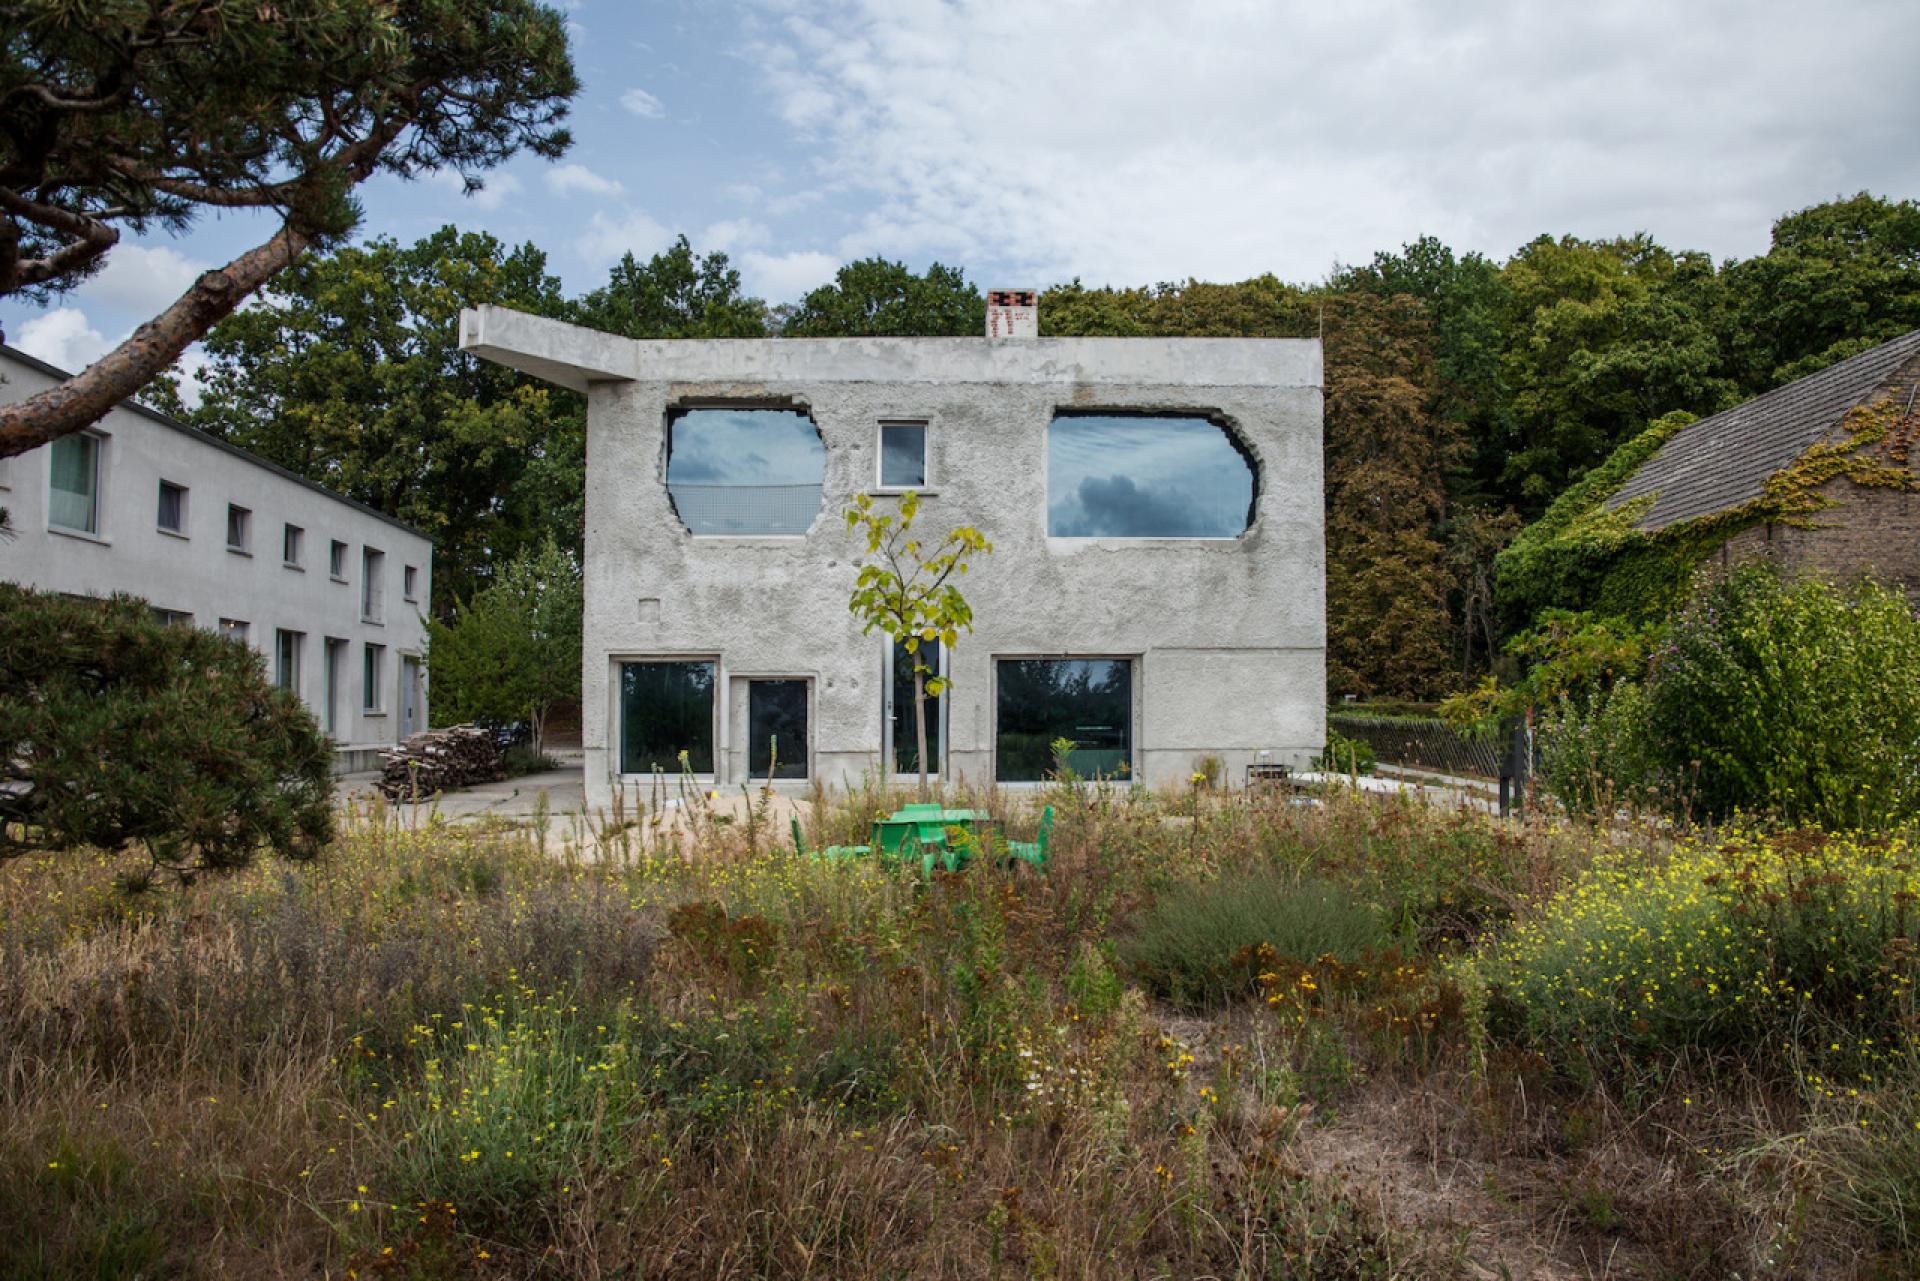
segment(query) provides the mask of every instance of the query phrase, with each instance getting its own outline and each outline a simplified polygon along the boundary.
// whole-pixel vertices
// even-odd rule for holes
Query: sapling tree
[[[929,793],[925,698],[940,696],[950,682],[925,665],[922,646],[935,640],[951,649],[961,629],[972,631],[972,610],[954,580],[967,574],[972,555],[992,553],[992,543],[974,526],[957,526],[931,545],[912,535],[920,498],[911,490],[900,497],[897,511],[883,510],[863,493],[844,511],[848,529],[864,535],[867,544],[849,602],[850,611],[862,621],[866,635],[878,629],[899,643],[913,662],[915,729],[919,770],[918,797],[925,802]]]

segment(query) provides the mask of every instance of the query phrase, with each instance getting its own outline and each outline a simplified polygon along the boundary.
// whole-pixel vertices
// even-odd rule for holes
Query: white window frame
[[[883,758],[889,778],[918,778],[918,771],[902,773],[894,768],[897,757],[894,740],[895,699],[896,677],[894,661],[896,638],[884,636],[882,684],[883,704]],[[944,688],[942,693],[934,698],[940,749],[928,772],[929,781],[942,778],[945,758],[949,750],[950,699]],[[951,650],[949,646],[941,644],[939,661],[935,677],[950,680]]]
[[[282,549],[282,562],[285,567],[298,570],[304,570],[304,527],[288,522],[283,522]]]
[[[902,494],[911,491],[926,495],[934,491],[935,480],[931,464],[933,430],[930,420],[917,418],[887,418],[876,423],[874,492],[884,494]],[[891,485],[885,482],[884,471],[885,452],[884,445],[886,430],[891,427],[918,427],[922,429],[922,482],[917,485]]]

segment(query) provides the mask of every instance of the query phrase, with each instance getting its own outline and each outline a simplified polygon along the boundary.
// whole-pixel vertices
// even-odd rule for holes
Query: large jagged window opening
[[[786,408],[730,407],[681,409],[668,416],[667,490],[683,523],[695,535],[795,535],[805,533],[821,509],[826,449],[815,424],[806,411]]]
[[[1253,522],[1257,483],[1255,466],[1245,447],[1225,426],[1207,416],[1100,413],[1060,414],[1053,419],[1048,437],[1048,533],[1061,538],[1234,538],[1246,531]]]

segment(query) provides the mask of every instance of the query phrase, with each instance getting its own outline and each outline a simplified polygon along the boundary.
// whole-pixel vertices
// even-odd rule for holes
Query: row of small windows
[[[52,443],[49,524],[65,530],[98,536],[101,530],[100,493],[100,437],[84,432],[61,437]],[[189,487],[162,478],[158,483],[156,526],[161,533],[188,538]],[[371,547],[362,547],[362,617],[370,622],[382,620],[384,552]],[[253,511],[229,502],[226,517],[226,546],[230,552],[253,555]],[[305,529],[287,522],[282,527],[281,548],[283,565],[295,569],[305,569]],[[349,544],[331,539],[329,549],[329,573],[336,581],[348,582]],[[409,565],[403,567],[402,594],[409,603],[418,600],[418,567]]]
[[[1252,526],[1257,492],[1256,468],[1246,449],[1227,428],[1208,416],[1061,412],[1048,430],[1047,521],[1049,536],[1065,538],[1234,538]],[[816,424],[803,409],[743,408],[684,408],[668,418],[666,485],[677,514],[694,535],[792,535],[805,533],[821,509],[826,451]],[[923,489],[931,483],[928,423],[882,421],[878,426],[876,481],[883,493]]]
[[[996,659],[994,753],[997,782],[1039,782],[1057,768],[1055,744],[1070,742],[1064,765],[1083,777],[1125,777],[1132,767],[1133,665],[1126,658]],[[669,773],[683,766],[697,775],[715,772],[716,662],[711,660],[629,661],[620,665],[620,771],[627,774]],[[810,751],[807,681],[795,677],[747,680],[747,770],[753,777],[806,778]],[[910,662],[896,651],[889,707],[894,770],[903,774],[919,772]],[[941,753],[940,699],[926,698],[929,772],[938,773]],[[923,660],[939,666],[938,646]]]
[[[343,638],[325,637],[323,641],[323,687],[317,709],[325,732],[337,737],[340,720],[345,667],[351,642]],[[301,691],[307,633],[276,628],[271,670],[276,686],[299,695]],[[386,711],[384,683],[387,646],[366,642],[362,647],[360,711],[367,714],[382,714]],[[251,644],[251,624],[247,619],[219,618],[216,626],[220,635],[241,644]],[[157,607],[151,611],[157,620],[172,626],[193,626],[194,618],[188,613]]]

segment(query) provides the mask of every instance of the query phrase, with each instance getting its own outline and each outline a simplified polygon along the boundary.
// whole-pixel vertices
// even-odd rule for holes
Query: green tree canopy
[[[501,569],[496,581],[458,608],[451,624],[430,620],[426,660],[433,690],[432,716],[441,725],[476,721],[500,725],[524,719],[532,724],[534,749],[543,748],[545,724],[552,708],[579,699],[582,655],[583,583],[579,562],[550,539],[536,548],[523,551]]]
[[[629,252],[611,269],[608,284],[581,297],[574,305],[573,318],[584,326],[636,338],[746,338],[766,336],[769,312],[764,302],[743,294],[740,276],[725,253],[696,254],[683,234],[672,247],[642,264]]]
[[[985,330],[985,300],[978,288],[967,281],[963,270],[933,263],[923,277],[902,264],[875,257],[852,262],[838,271],[835,282],[809,292],[788,318],[783,332],[793,337],[868,336],[980,336]]]
[[[540,250],[446,227],[409,246],[384,237],[293,264],[256,306],[236,312],[208,335],[203,400],[187,421],[422,530],[436,539],[435,610],[442,614],[489,583],[498,565],[547,538],[577,547],[584,480],[583,409],[580,399],[458,350],[459,309],[492,302],[546,315],[564,315],[565,299]]]
[[[378,172],[404,177],[449,168],[472,182],[523,148],[551,158],[570,145],[561,123],[577,86],[561,12],[534,0],[281,0],[260,4],[209,0],[0,0],[0,293],[44,300],[96,270],[126,228],[181,230],[206,209],[262,208],[280,220],[267,240],[196,280],[179,299],[78,376],[0,410],[0,457],[16,454],[91,423],[172,364],[184,349],[310,247],[346,236],[360,220],[352,188]]]

